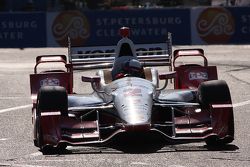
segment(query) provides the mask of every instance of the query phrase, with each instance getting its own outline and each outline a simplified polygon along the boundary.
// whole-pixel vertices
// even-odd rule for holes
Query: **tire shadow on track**
[[[63,151],[59,152],[52,152],[45,154],[48,155],[57,155],[78,154],[145,154],[158,153],[179,152],[202,152],[211,151],[236,152],[239,148],[239,147],[233,144],[229,144],[222,146],[215,146],[213,147],[205,145],[199,144],[200,145],[194,144],[196,145],[190,144],[182,144],[170,145],[165,143],[157,142],[159,143],[154,143],[146,141],[142,141],[138,142],[128,143],[114,142],[106,146],[102,146],[84,147],[85,146],[77,147],[69,147]]]
[[[178,152],[191,152],[214,151],[235,151],[240,148],[233,144],[215,145],[209,145],[209,146],[204,143],[200,142],[192,143],[179,143],[173,141],[167,140],[160,135],[155,134],[155,135],[144,133],[123,133],[116,136],[109,142],[105,144],[93,146],[68,147],[66,149],[59,152],[47,152],[46,155],[52,154],[58,154],[62,155],[69,154],[102,154],[100,153],[107,154],[146,154],[157,153]]]

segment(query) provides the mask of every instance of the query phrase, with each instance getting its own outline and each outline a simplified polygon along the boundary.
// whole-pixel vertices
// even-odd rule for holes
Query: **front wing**
[[[166,141],[174,144],[177,143],[184,143],[204,141],[210,138],[216,138],[224,140],[233,140],[234,133],[233,128],[233,115],[232,105],[211,105],[209,109],[201,109],[198,103],[191,103],[169,102],[161,103],[155,102],[152,113],[152,119],[150,124],[129,125],[120,120],[118,114],[116,114],[115,109],[112,103],[104,105],[95,106],[73,107],[69,108],[68,116],[62,116],[58,111],[43,111],[38,119],[43,143],[41,147],[49,145],[55,147],[62,145],[100,145],[107,144],[117,137],[121,135],[125,137],[132,133],[139,134],[150,134],[160,136]]]

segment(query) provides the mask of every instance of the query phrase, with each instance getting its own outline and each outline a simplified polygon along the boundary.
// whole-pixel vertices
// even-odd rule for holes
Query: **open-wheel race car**
[[[34,73],[30,75],[31,93],[33,103],[32,114],[34,129],[34,145],[40,148],[43,153],[52,150],[63,150],[69,145],[73,146],[82,145],[103,145],[108,143],[118,136],[127,137],[136,137],[142,135],[152,135],[159,136],[167,142],[172,143],[184,143],[205,141],[207,145],[223,145],[234,141],[234,123],[232,102],[229,89],[225,81],[218,80],[216,66],[208,66],[207,60],[202,49],[179,49],[174,51],[172,60],[172,52],[171,35],[166,43],[150,44],[134,44],[129,38],[129,29],[124,27],[119,30],[123,38],[114,46],[98,47],[74,47],[69,43],[69,50],[68,59],[63,55],[45,55],[37,57]],[[98,69],[95,76],[82,76],[82,82],[90,83],[93,90],[91,94],[78,94],[73,91],[73,75],[75,71],[85,71],[89,69]],[[192,64],[177,65],[176,60],[182,56],[201,56],[204,60],[204,65]],[[51,70],[38,72],[37,67],[42,63],[55,63],[64,63],[65,70]],[[166,72],[160,74],[155,66],[166,66]],[[167,88],[169,80],[174,81],[173,88]]]

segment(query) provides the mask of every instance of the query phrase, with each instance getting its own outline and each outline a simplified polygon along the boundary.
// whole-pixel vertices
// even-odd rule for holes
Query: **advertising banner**
[[[161,43],[167,41],[167,33],[171,32],[173,36],[173,44],[189,44],[191,40],[190,31],[190,9],[149,9],[147,10],[133,10],[111,11],[87,11],[83,12],[75,11],[67,11],[59,13],[47,13],[47,23],[48,27],[47,34],[48,46],[67,46],[67,38],[70,36],[72,44],[82,46],[115,45],[120,38],[118,31],[121,26],[126,26],[131,28],[131,39],[136,43]]]
[[[45,47],[46,45],[46,17],[45,13],[1,13],[0,16],[0,47],[3,48],[13,48],[34,47]]]
[[[192,44],[243,44],[250,43],[250,7],[233,7],[229,8],[215,7],[213,8],[195,8],[191,10],[191,23]]]
[[[130,37],[136,44],[159,43],[164,43],[167,39],[167,32],[172,33],[173,41],[173,45],[188,45],[192,44],[196,45],[217,44],[250,44],[250,7],[230,7],[226,8],[220,7],[199,7],[201,8],[181,9],[177,8],[163,9],[132,10],[102,11],[80,11],[46,12],[26,12],[0,13],[0,48],[7,48],[42,47],[66,47],[68,44],[68,36],[70,36],[72,46],[110,46],[115,45],[121,37],[118,33],[120,27],[125,26],[132,28]]]
[[[239,7],[237,8],[230,8],[227,10],[231,11],[232,15],[234,16],[235,24],[235,31],[232,37],[230,42],[234,44],[250,44],[250,7]]]

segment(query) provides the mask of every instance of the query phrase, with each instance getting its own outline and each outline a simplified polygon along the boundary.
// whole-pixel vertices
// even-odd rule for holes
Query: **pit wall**
[[[63,47],[67,46],[67,39],[70,35],[72,45],[84,46],[113,45],[121,38],[118,34],[118,29],[123,26],[127,26],[131,28],[131,39],[136,43],[160,43],[166,41],[167,37],[167,32],[171,32],[173,37],[173,45],[196,45],[219,44],[250,44],[250,7],[232,7],[228,8],[214,7],[198,7],[196,8],[179,8],[157,9],[137,10],[103,11],[84,11],[44,12],[20,13],[15,12],[9,13],[0,13],[0,48],[7,48],[43,47]]]

